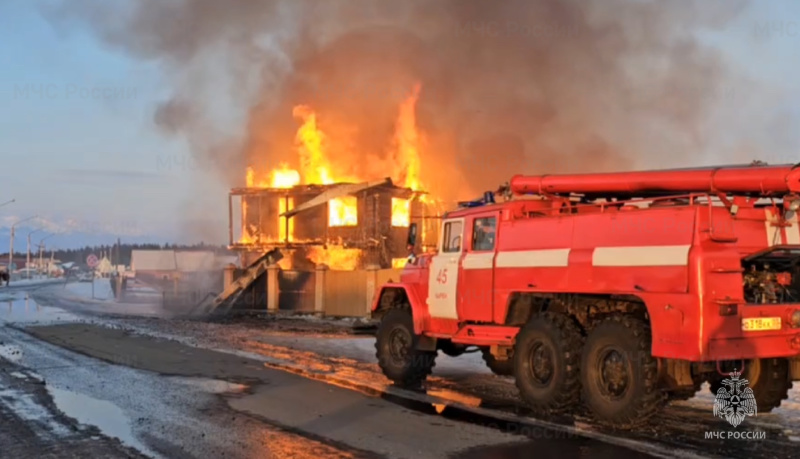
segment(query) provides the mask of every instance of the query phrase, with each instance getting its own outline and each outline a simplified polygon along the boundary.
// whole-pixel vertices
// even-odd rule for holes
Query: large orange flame
[[[360,181],[335,174],[328,155],[328,138],[319,126],[317,114],[307,105],[297,105],[293,110],[293,116],[302,122],[295,136],[295,144],[299,159],[299,170],[292,169],[289,165],[284,163],[269,173],[269,180],[256,181],[256,173],[252,167],[247,167],[246,182],[248,187],[291,188],[301,183],[327,185],[338,183]],[[416,83],[407,97],[401,104],[395,127],[393,157],[396,170],[402,171],[396,181],[413,190],[421,190],[420,173],[421,169],[420,156],[423,140],[417,128],[416,108],[422,86]],[[360,257],[360,250],[333,246],[326,248],[311,248],[309,258],[312,262],[325,264],[334,269],[354,269]],[[328,226],[354,226],[358,224],[358,202],[355,196],[349,196],[328,201]],[[410,223],[410,201],[406,199],[392,198],[392,227],[407,227]],[[294,230],[293,219],[289,219],[288,226],[285,217],[279,217],[279,232],[281,241],[294,241]],[[293,208],[294,203],[281,199],[278,209],[281,213]],[[242,238],[243,243],[253,242],[253,238],[245,231]],[[242,212],[246,219],[246,205],[242,203]],[[398,265],[403,260],[395,260]]]
[[[396,154],[399,168],[405,173],[404,182],[406,187],[415,190],[420,189],[420,146],[421,140],[417,129],[416,118],[416,106],[419,96],[421,87],[418,82],[413,88],[411,93],[401,105],[398,119],[396,124],[395,133],[395,141],[397,146],[397,150]]]
[[[361,250],[352,248],[347,248],[340,246],[329,246],[325,247],[313,246],[308,249],[307,256],[309,260],[318,265],[323,264],[334,270],[353,270],[357,268],[361,257]]]
[[[306,183],[321,184],[326,185],[335,183],[330,172],[330,167],[324,153],[326,137],[317,127],[316,114],[308,106],[302,105],[294,107],[293,115],[298,118],[302,119],[303,123],[296,135],[296,142],[301,162],[301,167],[302,175]]]
[[[395,159],[398,169],[404,172],[404,186],[413,190],[421,189],[420,174],[420,152],[422,140],[417,128],[416,115],[416,107],[420,94],[421,86],[417,82],[409,95],[400,106],[399,114],[396,124],[394,137],[396,146]],[[392,201],[392,226],[407,227],[410,223],[410,201],[394,197]]]
[[[289,168],[289,164],[282,163],[279,169],[276,169],[271,172],[271,187],[276,188],[291,188],[299,184],[301,180],[299,172]]]

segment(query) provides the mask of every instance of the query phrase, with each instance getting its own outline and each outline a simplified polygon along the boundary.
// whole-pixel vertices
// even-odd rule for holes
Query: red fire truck
[[[373,317],[380,320],[376,338],[377,358],[384,374],[398,385],[419,388],[432,370],[438,350],[451,356],[480,351],[495,374],[513,375],[522,399],[539,416],[574,412],[583,404],[598,422],[625,429],[645,422],[670,400],[691,398],[707,380],[715,394],[729,371],[742,371],[755,395],[759,413],[777,408],[800,373],[800,233],[797,212],[800,206],[800,165],[772,166],[757,162],[751,165],[673,170],[567,175],[515,176],[506,185],[476,201],[465,203],[443,217],[438,251],[417,256],[412,253],[399,281],[380,286],[372,304]],[[416,242],[416,227],[409,230],[410,247]]]

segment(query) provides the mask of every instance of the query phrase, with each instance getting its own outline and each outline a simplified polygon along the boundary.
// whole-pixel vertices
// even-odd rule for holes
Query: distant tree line
[[[121,243],[110,245],[87,246],[83,248],[51,251],[47,250],[42,254],[44,258],[50,259],[51,255],[62,262],[72,262],[83,265],[90,254],[95,254],[99,259],[104,255],[108,257],[113,265],[123,264],[129,267],[133,250],[152,250],[211,251],[220,255],[232,255],[225,245],[209,245],[202,242],[194,245],[172,244],[131,244]],[[39,257],[38,249],[32,249],[31,257]],[[14,257],[26,257],[25,253],[15,252]]]

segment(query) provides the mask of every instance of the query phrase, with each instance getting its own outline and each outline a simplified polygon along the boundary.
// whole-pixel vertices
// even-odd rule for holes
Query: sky
[[[167,137],[153,126],[153,109],[166,96],[164,78],[156,64],[133,60],[105,47],[87,30],[58,31],[39,14],[35,1],[4,0],[0,1],[0,141],[0,204],[15,198],[15,203],[0,207],[0,228],[17,219],[35,215],[78,229],[109,231],[124,235],[158,235],[175,241],[181,228],[172,218],[192,203],[192,178],[199,170],[183,140]],[[784,114],[800,115],[800,2],[789,0],[755,1],[744,14],[726,29],[702,35],[705,40],[724,50],[733,63],[752,78],[768,82],[782,91],[781,100],[771,103],[767,112],[761,107],[752,116],[791,119]],[[227,189],[223,183],[208,181],[206,207],[209,228],[215,243],[227,243]],[[783,151],[765,159],[771,162],[798,162]],[[769,131],[754,133],[754,139],[767,139],[778,134]],[[726,97],[739,98],[743,94],[730,94]]]
[[[0,134],[0,204],[15,198],[15,203],[0,207],[0,226],[21,218],[37,215],[69,230],[119,233],[123,235],[164,234],[167,239],[175,239],[179,230],[172,218],[190,200],[190,175],[198,168],[185,144],[179,139],[165,137],[152,126],[153,111],[157,102],[165,97],[157,68],[132,60],[106,49],[88,33],[60,33],[41,17],[34,3],[21,0],[4,0],[0,5]],[[227,219],[227,196],[223,187],[217,190],[222,213]],[[219,221],[217,234],[224,235],[228,229],[224,219]]]

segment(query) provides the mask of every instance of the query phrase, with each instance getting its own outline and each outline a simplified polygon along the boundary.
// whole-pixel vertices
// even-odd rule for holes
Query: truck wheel
[[[576,324],[567,316],[546,312],[532,318],[518,333],[513,353],[514,371],[516,384],[523,399],[537,415],[550,415],[566,412],[580,400],[579,362],[583,338]]]
[[[758,359],[750,360],[745,363],[744,374],[739,378],[748,380],[748,387],[752,389],[756,400],[758,413],[768,413],[780,406],[783,400],[788,398],[788,393],[792,386],[790,378],[789,363],[788,359],[773,358],[769,359]],[[725,387],[722,382],[727,376],[716,374],[709,379],[710,390],[715,396],[720,388]]]
[[[401,387],[418,388],[431,372],[435,364],[436,352],[421,351],[416,348],[420,336],[414,334],[413,319],[410,311],[402,309],[392,309],[383,316],[377,331],[375,344],[378,363],[385,376]]]
[[[501,376],[512,376],[514,373],[514,365],[513,354],[507,360],[498,360],[492,355],[489,348],[482,348],[482,356],[488,367],[494,374]]]
[[[595,419],[599,422],[615,428],[629,428],[645,423],[664,406],[667,399],[666,394],[658,387],[658,368],[657,361],[651,354],[651,336],[649,327],[644,321],[626,316],[612,316],[602,322],[591,331],[586,341],[581,362],[582,374],[583,399]]]

